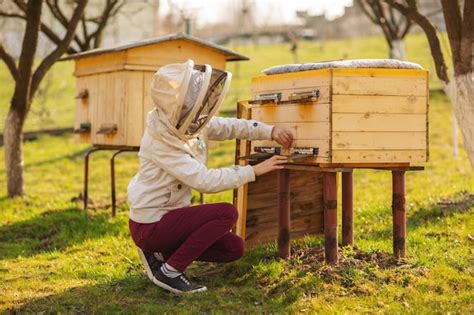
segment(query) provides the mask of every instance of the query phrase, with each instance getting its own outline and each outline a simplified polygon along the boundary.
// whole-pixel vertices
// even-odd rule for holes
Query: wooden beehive
[[[295,147],[319,147],[319,153],[312,163],[365,163],[369,164],[425,162],[428,158],[428,71],[413,69],[360,69],[334,68],[255,77],[252,81],[252,97],[257,98],[261,94],[281,93],[281,100],[286,100],[306,92],[318,91],[319,95],[316,101],[303,105],[298,103],[266,105],[252,105],[251,118],[279,126],[292,128],[296,136]],[[273,141],[252,141],[252,150],[257,146],[279,146]]]
[[[318,156],[294,163],[325,167],[382,167],[406,165],[413,162],[425,162],[428,158],[428,74],[426,70],[412,69],[348,68],[331,68],[325,69],[260,76],[252,79],[252,100],[278,95],[278,101],[239,102],[238,115],[243,118],[260,120],[275,126],[283,126],[293,129],[295,136],[294,146],[319,148]],[[235,232],[246,240],[247,246],[275,240],[278,233],[278,211],[276,201],[277,180],[275,174],[269,174],[235,191],[234,202],[240,214]],[[290,175],[291,215],[291,239],[298,238],[306,234],[321,233],[323,229],[323,199],[322,172],[292,171]],[[255,147],[280,147],[275,141],[248,141],[242,140],[237,142],[236,161],[241,164],[249,163],[238,158],[255,153]],[[299,95],[319,95],[304,100]]]
[[[227,61],[247,60],[248,58],[225,48],[190,35],[179,33],[114,48],[94,50],[64,58],[75,60],[75,69],[77,96],[75,128],[76,140],[96,145],[117,147],[121,146],[132,147],[138,147],[145,127],[146,113],[152,109],[153,105],[149,92],[150,81],[153,75],[161,66],[172,63],[180,63],[192,58],[196,64],[207,64],[224,71]]]

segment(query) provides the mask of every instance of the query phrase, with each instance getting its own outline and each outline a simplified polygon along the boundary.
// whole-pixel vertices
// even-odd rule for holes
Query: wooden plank
[[[323,213],[314,213],[314,214],[291,219],[292,227],[290,233],[290,239],[293,240],[301,238],[307,235],[316,234],[322,234]],[[258,224],[259,229],[251,228],[247,231],[245,246],[250,247],[256,245],[275,241],[277,237],[277,223],[272,221]]]
[[[78,94],[87,89],[89,97],[76,99],[76,111],[74,129],[79,129],[82,122],[83,123],[90,123],[90,116],[89,112],[90,108],[90,96],[91,91],[88,88],[87,77],[76,78],[76,93]],[[90,131],[86,133],[75,134],[74,137],[76,142],[81,143],[88,143],[90,140]]]
[[[104,139],[104,135],[96,133],[104,122],[103,119],[105,115],[104,110],[108,106],[106,101],[107,101],[106,93],[103,92],[108,88],[107,83],[107,73],[102,73],[94,76],[97,78],[97,100],[93,108],[93,112],[91,112],[91,118],[92,128],[91,139],[93,144],[107,144]]]
[[[373,114],[366,112],[368,113],[334,113],[332,116],[332,121],[333,123],[332,128],[333,132],[344,131],[401,131],[405,132],[412,131],[426,132],[426,114],[412,114],[408,115],[404,114]]]
[[[133,48],[127,50],[126,64],[141,65],[163,65],[173,63],[180,63],[184,62],[190,58],[194,60],[195,64],[208,64],[215,68],[223,70],[225,69],[226,61],[225,55],[207,47],[184,40],[173,40],[175,41],[164,42]]]
[[[252,78],[251,86],[252,94],[269,90],[282,90],[303,88],[304,89],[320,86],[329,86],[331,78],[329,69],[324,69],[322,70],[317,70],[270,75],[259,76]]]
[[[267,123],[284,122],[329,122],[330,111],[329,104],[321,104],[302,105],[267,105],[257,106],[252,109],[252,119],[262,121]]]
[[[427,158],[427,154],[426,150],[371,150],[373,151],[365,150],[353,150],[341,151],[335,150],[332,154],[332,163],[355,163],[376,162],[380,163],[395,162],[425,162]]]
[[[333,152],[336,150],[426,150],[426,132],[333,132],[332,143],[333,149],[332,147]]]
[[[386,114],[390,113],[411,114],[425,114],[427,111],[427,96],[391,96],[353,95],[333,95],[332,108],[332,113],[355,113]]]
[[[248,184],[240,186],[237,190],[236,203],[236,207],[239,215],[236,224],[235,229],[235,233],[245,240],[246,234],[247,203]],[[238,118],[250,119],[252,114],[252,110],[248,104],[239,102],[237,105]],[[241,156],[250,155],[250,144],[248,140],[241,139],[235,142],[239,147],[236,149]],[[238,160],[240,166],[244,166],[248,164],[248,162],[244,160]]]
[[[296,139],[301,140],[316,140],[329,139],[330,131],[330,126],[329,122],[276,122],[271,124],[272,125],[291,129]]]
[[[399,76],[406,77],[423,77],[423,78],[427,76],[428,72],[427,70],[419,69],[401,69],[379,68],[333,68],[332,72],[334,76],[376,76],[395,77]]]
[[[130,125],[126,120],[126,93],[124,93],[126,80],[126,73],[123,71],[114,73],[114,84],[113,91],[114,95],[113,99],[114,109],[114,120],[116,121],[118,129],[115,138],[114,145],[122,145],[127,142],[125,139],[126,135],[125,131],[126,129],[125,125]],[[132,146],[138,146],[137,144]],[[134,121],[131,125],[133,126]]]
[[[294,93],[309,92],[316,90],[320,90],[320,96],[315,104],[329,103],[331,99],[330,90],[330,86],[328,85],[326,86],[314,86],[307,88],[292,88],[280,89],[270,88],[266,90],[262,91],[252,91],[251,96],[252,94],[252,99],[256,99],[257,94],[270,93],[282,93],[281,100],[288,100],[290,96]]]
[[[111,52],[103,54],[92,56],[82,58],[75,60],[75,69],[74,76],[81,76],[122,70],[126,61],[126,54],[125,50],[120,52]]]
[[[144,106],[144,90],[147,89],[144,85],[144,76],[143,72],[131,71],[126,71],[125,74],[126,98],[126,138],[125,145],[132,146],[139,146],[143,134],[144,128],[145,115],[143,110]]]
[[[375,76],[371,77],[355,76],[343,76],[333,75],[333,95],[342,94],[371,95],[390,95],[413,96],[426,96],[426,78],[422,77],[405,77],[401,76],[387,77],[379,77]]]
[[[320,173],[310,173],[303,171],[291,171],[290,176],[291,216],[291,238],[297,238],[309,233],[321,233],[323,224],[322,219],[323,204],[322,203],[322,177]],[[257,178],[255,182],[249,183],[248,187],[248,206],[246,222],[247,226],[246,235],[246,246],[251,246],[259,243],[276,240],[278,229],[278,217],[276,201],[277,192],[276,181],[276,173],[272,172]]]

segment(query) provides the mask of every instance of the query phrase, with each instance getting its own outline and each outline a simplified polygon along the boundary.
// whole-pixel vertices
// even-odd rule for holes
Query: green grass
[[[94,153],[91,162],[90,195],[94,203],[87,216],[81,209],[81,204],[74,201],[82,189],[83,155],[88,146],[75,144],[71,136],[54,137],[44,136],[37,141],[25,143],[26,197],[11,199],[5,197],[5,175],[3,149],[0,154],[0,311],[101,313],[108,312],[143,313],[248,312],[393,313],[474,313],[474,285],[474,179],[464,149],[457,160],[452,159],[450,144],[450,108],[447,100],[442,94],[433,94],[430,101],[430,161],[423,172],[411,172],[407,176],[408,233],[406,262],[397,262],[391,259],[391,178],[389,172],[361,170],[355,172],[355,238],[357,249],[342,248],[340,265],[334,267],[322,264],[322,238],[316,235],[294,243],[292,260],[284,261],[275,258],[275,243],[250,249],[240,261],[225,265],[202,263],[193,264],[189,272],[192,277],[209,288],[207,293],[190,296],[173,296],[152,285],[144,275],[127,228],[128,204],[121,202],[116,218],[110,217],[109,184],[109,152]],[[284,46],[280,46],[280,57],[272,56],[274,49],[249,47],[239,50],[251,56],[254,61],[241,64],[241,73],[234,86],[247,89],[250,76],[266,66],[292,61]],[[344,51],[354,51],[354,57],[383,56],[385,46],[376,37],[361,41],[341,42],[350,46],[329,42],[324,47],[324,56],[315,51],[315,59],[338,59]],[[136,154],[125,153],[116,160],[118,200],[124,201],[127,184],[138,168]],[[234,141],[226,141],[213,148],[210,160],[211,168],[232,165]],[[206,202],[231,201],[231,191],[214,195],[206,195]],[[308,43],[302,46],[308,59],[317,45]],[[65,112],[59,123],[72,122],[72,114]],[[409,48],[421,44],[409,39]],[[4,79],[5,74],[2,67],[0,77]],[[6,100],[2,89],[1,100]]]

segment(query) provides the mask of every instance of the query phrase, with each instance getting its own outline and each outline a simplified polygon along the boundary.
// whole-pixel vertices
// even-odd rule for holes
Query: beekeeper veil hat
[[[182,64],[174,64],[163,66],[155,75],[152,80],[151,87],[151,96],[156,106],[162,110],[177,133],[181,138],[191,138],[203,128],[210,120],[217,111],[225,96],[229,88],[231,79],[231,73],[212,68],[210,65],[195,65],[191,59]]]

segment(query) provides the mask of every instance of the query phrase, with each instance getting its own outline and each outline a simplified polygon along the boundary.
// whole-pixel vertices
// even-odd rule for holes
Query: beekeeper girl
[[[182,64],[171,64],[161,67],[151,81],[151,94],[155,107],[147,116],[147,126],[140,144],[140,169],[127,188],[130,207],[129,226],[132,237],[139,250],[139,255],[148,276],[156,285],[176,293],[205,291],[206,287],[193,283],[185,276],[184,271],[193,261],[228,262],[241,258],[244,251],[243,241],[230,231],[236,222],[238,215],[234,205],[226,203],[219,203],[191,206],[192,189],[205,193],[215,193],[235,188],[255,180],[256,176],[282,168],[287,161],[286,157],[275,156],[254,166],[234,166],[226,168],[212,169],[207,167],[207,141],[233,139],[274,140],[284,147],[290,148],[294,137],[290,130],[271,126],[254,120],[213,117],[229,89],[231,73],[215,69],[208,65],[195,65],[191,59]]]

